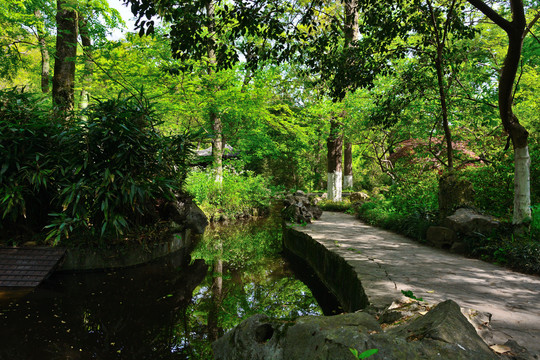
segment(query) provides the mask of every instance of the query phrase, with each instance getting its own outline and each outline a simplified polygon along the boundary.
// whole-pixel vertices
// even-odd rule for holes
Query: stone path
[[[332,251],[337,253],[354,267],[360,278],[370,302],[377,305],[389,304],[401,295],[401,290],[409,290],[429,303],[436,303],[449,299],[456,301],[461,307],[491,313],[491,338],[485,339],[488,344],[502,344],[511,339],[528,349],[531,353],[540,357],[540,277],[520,274],[495,265],[419,244],[403,236],[367,225],[347,214],[328,212],[324,212],[321,219],[305,226],[294,229],[305,233]]]

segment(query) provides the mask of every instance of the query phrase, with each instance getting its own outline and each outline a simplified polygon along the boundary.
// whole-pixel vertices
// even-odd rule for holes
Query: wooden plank
[[[58,248],[32,247],[33,248],[18,247],[14,248],[0,247],[0,287],[33,287],[37,286],[52,273],[64,257],[65,249]]]

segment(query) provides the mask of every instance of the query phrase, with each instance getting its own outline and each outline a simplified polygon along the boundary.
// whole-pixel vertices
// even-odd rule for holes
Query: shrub
[[[350,210],[351,210],[351,204],[349,199],[346,198],[342,200],[344,201],[339,202],[335,202],[331,200],[324,200],[320,201],[317,205],[324,211],[329,211],[346,212]]]
[[[531,207],[531,215],[532,215],[530,227],[531,238],[540,241],[540,204],[536,204]]]
[[[391,186],[387,191],[380,192],[374,189],[371,200],[356,208],[357,215],[362,219],[370,224],[399,232],[417,239],[424,239],[428,227],[434,224],[437,219],[437,210],[438,206],[437,193],[437,180],[435,176],[431,177],[426,176],[424,179],[416,182],[405,182]]]
[[[186,175],[191,148],[188,136],[163,137],[154,129],[158,123],[150,103],[131,97],[101,101],[86,110],[87,122],[73,116],[73,122],[65,126],[49,118],[32,95],[4,92],[0,96],[3,100],[0,106],[2,171],[1,200],[6,209],[2,215],[3,226],[9,222],[22,226],[31,225],[33,231],[49,228],[48,238],[56,244],[75,232],[82,232],[101,237],[106,235],[117,236],[155,217],[155,199],[172,199],[175,192],[180,191]],[[19,107],[11,106],[12,102],[18,103]]]
[[[56,153],[59,149],[56,143],[56,139],[62,132],[62,128],[50,120],[44,99],[38,96],[13,89],[0,91],[0,203],[3,235],[16,241],[16,237],[19,233],[30,234],[40,230],[46,223],[48,212],[55,188],[54,179],[57,175],[58,170]]]
[[[502,161],[489,166],[471,167],[464,169],[462,175],[473,184],[474,196],[473,203],[476,208],[491,215],[498,217],[511,217],[513,204],[513,166],[511,159],[507,158]]]
[[[188,176],[186,182],[186,189],[194,198],[197,203],[209,218],[215,218],[224,215],[231,217],[249,213],[255,208],[260,209],[267,209],[270,205],[271,193],[269,179],[265,178],[250,171],[237,171],[231,166],[226,166],[224,169],[223,183],[221,187],[215,182],[215,176],[213,170],[207,170],[195,169]]]

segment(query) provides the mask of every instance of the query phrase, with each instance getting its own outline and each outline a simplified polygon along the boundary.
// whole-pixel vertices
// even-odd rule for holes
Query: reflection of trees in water
[[[209,308],[207,320],[208,336],[209,341],[216,341],[222,334],[219,325],[219,314],[223,298],[223,241],[218,236],[213,243],[215,246],[214,257],[212,271],[212,277],[210,309]]]
[[[194,300],[190,307],[192,314],[197,314],[190,318],[192,328],[206,328],[207,339],[203,341],[193,340],[192,345],[198,349],[199,354],[207,354],[211,357],[210,342],[248,317],[257,313],[264,313],[272,317],[288,319],[310,314],[322,314],[308,287],[296,279],[279,253],[281,249],[281,232],[280,223],[258,221],[231,226],[226,228],[215,226],[207,231],[193,253],[193,257],[204,258],[207,263],[212,265],[212,271],[194,292]]]
[[[207,268],[203,260],[198,260],[180,270],[173,268],[163,275],[163,269],[148,268],[120,273],[71,275],[59,277],[48,292],[40,292],[11,306],[2,325],[0,359],[185,359],[189,349],[185,348],[188,342],[182,339],[183,332],[179,332],[177,324],[185,322],[185,312],[194,288],[201,282],[206,274]]]
[[[267,223],[253,223],[211,230],[205,236],[191,256],[198,259],[187,265],[188,259],[178,262],[159,262],[151,265],[114,272],[55,276],[47,286],[9,306],[0,306],[0,355],[0,359],[172,359],[212,359],[211,341],[255,313],[264,313],[275,318],[288,318],[321,312],[307,287],[295,278],[279,255],[281,248],[280,227]]]

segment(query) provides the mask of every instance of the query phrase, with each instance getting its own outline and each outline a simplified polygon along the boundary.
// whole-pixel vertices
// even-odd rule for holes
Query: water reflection
[[[192,254],[192,258],[171,257],[149,265],[119,271],[72,274],[57,274],[33,292],[12,297],[0,297],[0,359],[199,359],[212,358],[210,342],[252,314],[265,313],[270,316],[291,318],[301,315],[322,313],[308,288],[295,278],[287,263],[278,254],[281,243],[279,226],[271,222],[255,222],[246,224],[210,229]]]

